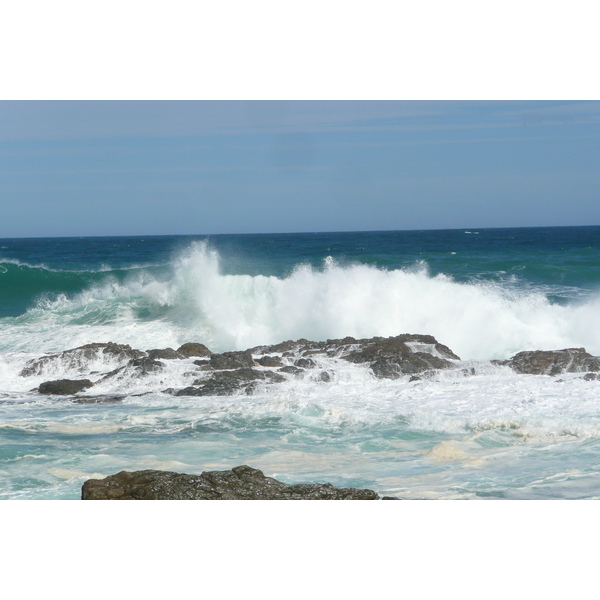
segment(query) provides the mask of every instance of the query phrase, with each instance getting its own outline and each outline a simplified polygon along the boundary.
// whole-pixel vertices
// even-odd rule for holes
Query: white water
[[[592,326],[600,312],[600,295],[589,297],[578,304],[563,306],[551,304],[543,293],[486,283],[459,283],[444,275],[431,276],[423,263],[411,269],[386,270],[364,265],[341,266],[329,258],[320,270],[300,265],[288,277],[229,275],[221,273],[218,253],[204,244],[195,244],[171,263],[170,277],[161,280],[143,271],[135,272],[123,284],[108,276],[104,282],[77,295],[44,302],[21,317],[0,321],[0,349],[33,352],[61,350],[88,342],[113,341],[141,348],[175,346],[188,341],[201,341],[215,351],[239,349],[303,337],[314,340],[350,336],[359,338],[413,333],[432,334],[464,359],[504,358],[524,349],[554,349],[585,346],[591,353],[600,354],[600,330]]]

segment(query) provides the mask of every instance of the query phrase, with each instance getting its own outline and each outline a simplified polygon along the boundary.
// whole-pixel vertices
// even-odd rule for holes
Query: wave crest
[[[240,349],[304,337],[313,340],[350,336],[359,338],[414,333],[431,334],[466,359],[503,358],[525,349],[552,349],[585,345],[590,352],[600,353],[600,336],[591,325],[600,308],[600,296],[593,296],[584,303],[561,306],[551,303],[543,293],[495,283],[476,282],[460,283],[445,275],[431,276],[425,263],[417,263],[411,268],[388,270],[362,264],[339,265],[331,256],[325,259],[321,269],[299,264],[288,277],[223,274],[219,254],[204,242],[195,243],[173,260],[167,272],[159,273],[141,268],[123,278],[107,275],[86,289],[73,295],[44,299],[12,324],[28,327],[37,323],[51,347],[60,341],[59,349],[65,347],[67,337],[73,344],[113,340],[139,347],[159,347],[191,341],[200,341],[217,351]]]

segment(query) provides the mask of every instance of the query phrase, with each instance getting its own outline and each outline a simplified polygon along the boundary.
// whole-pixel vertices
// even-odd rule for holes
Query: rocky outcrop
[[[95,360],[102,355],[107,355],[122,361],[134,359],[145,356],[145,353],[139,350],[133,349],[128,345],[116,344],[112,342],[106,343],[93,343],[82,346],[54,354],[48,355],[29,361],[19,374],[25,377],[38,375],[42,374],[45,368],[49,367],[53,368],[59,366],[64,369],[77,369],[84,370],[91,361]]]
[[[38,392],[45,395],[72,395],[91,387],[95,384],[88,379],[76,380],[60,379],[62,380],[57,380],[45,382],[39,385]]]
[[[295,358],[293,366],[303,368],[314,368],[316,364],[314,358],[319,355],[346,360],[358,364],[368,364],[376,377],[394,379],[407,375],[441,369],[455,368],[453,361],[461,360],[450,348],[438,342],[432,335],[404,334],[398,336],[385,338],[379,337],[358,340],[352,337],[346,337],[342,339],[329,339],[325,342],[314,342],[304,339],[292,340],[269,346],[259,346],[249,350],[254,354],[263,354],[282,353],[282,356]]]
[[[591,372],[600,372],[600,359],[586,352],[585,348],[570,348],[553,351],[525,351],[517,354],[507,361],[495,361],[499,364],[507,365],[517,373],[524,374],[548,375],[553,376],[564,373]]]
[[[377,493],[369,489],[337,488],[328,483],[322,484],[304,484],[290,485],[264,475],[262,471],[243,465],[230,470],[205,472],[200,475],[193,475],[155,470],[147,470],[132,472],[123,471],[100,480],[91,478],[82,485],[82,500],[374,500],[381,499]]]

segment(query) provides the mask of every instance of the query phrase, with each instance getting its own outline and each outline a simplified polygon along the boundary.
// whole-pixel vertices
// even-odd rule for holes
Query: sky
[[[0,104],[0,237],[145,235],[294,232],[547,226],[600,224],[600,101],[349,101],[217,101],[34,101],[4,100]]]

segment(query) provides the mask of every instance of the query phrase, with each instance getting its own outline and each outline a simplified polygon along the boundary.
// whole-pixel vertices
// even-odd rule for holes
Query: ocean
[[[591,499],[600,497],[600,381],[586,381],[579,372],[554,376],[519,374],[496,362],[522,351],[585,347],[592,355],[600,356],[600,227],[573,227],[237,235],[0,239],[0,499],[79,499],[83,482],[125,470],[158,469],[195,474],[247,464],[287,483],[329,482],[339,487],[359,487],[406,499]],[[82,394],[117,401],[80,403],[77,396],[42,395],[36,389],[43,381],[82,378],[82,365],[68,360],[52,361],[38,373],[23,375],[23,369],[33,360],[91,343],[112,342],[144,351],[200,342],[217,354],[303,338],[313,341],[350,337],[396,336],[404,333],[431,335],[461,358],[456,367],[421,378],[378,379],[366,366],[315,356],[329,374],[326,380],[307,370],[276,384],[258,386],[251,395],[177,396],[167,390],[183,387],[196,376],[193,358],[165,360],[163,371],[99,380],[125,363],[117,356],[98,355],[85,367],[98,384]]]

